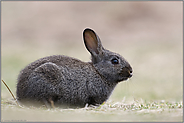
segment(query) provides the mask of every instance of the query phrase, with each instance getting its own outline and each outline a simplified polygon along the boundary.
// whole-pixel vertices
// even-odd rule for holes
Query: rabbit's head
[[[126,80],[131,77],[132,77],[132,69],[130,65],[122,56],[118,54],[105,49],[102,45],[102,44],[99,37],[98,36],[93,30],[87,28],[87,29],[84,30],[83,35],[85,45],[87,49],[91,54],[92,58],[92,61],[93,65],[98,73],[99,74],[108,81],[111,82],[116,82],[116,83],[121,81]]]

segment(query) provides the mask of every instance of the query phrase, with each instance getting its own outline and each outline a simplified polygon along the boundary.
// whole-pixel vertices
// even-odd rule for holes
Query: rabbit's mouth
[[[122,80],[123,81],[127,80],[131,77],[123,77]]]
[[[122,78],[122,81],[126,80],[132,77],[133,75],[132,69],[122,69],[121,73],[119,74]]]
[[[128,80],[128,79],[132,77],[131,75],[128,77],[122,77],[122,81]]]

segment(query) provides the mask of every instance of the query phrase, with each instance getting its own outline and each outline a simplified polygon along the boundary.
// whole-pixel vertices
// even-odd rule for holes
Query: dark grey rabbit
[[[17,89],[17,98],[19,102],[23,103],[32,101],[39,102],[51,107],[58,106],[62,106],[83,107],[87,104],[92,105],[97,105],[101,104],[108,99],[118,82],[126,80],[132,76],[132,69],[130,65],[122,56],[118,54],[105,49],[102,45],[100,39],[96,33],[92,30],[88,28],[84,30],[83,35],[84,42],[87,49],[91,54],[92,62],[83,62],[77,59],[61,55],[50,56],[39,59],[25,67],[20,73],[18,78]]]

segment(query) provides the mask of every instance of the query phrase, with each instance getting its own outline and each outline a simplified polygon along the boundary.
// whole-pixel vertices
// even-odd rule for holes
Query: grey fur
[[[17,90],[17,97],[18,101],[23,103],[33,101],[43,103],[47,105],[51,103],[50,100],[52,100],[56,106],[66,106],[83,107],[87,104],[97,105],[101,104],[108,99],[118,82],[126,80],[132,76],[132,69],[128,62],[120,55],[107,50],[102,46],[100,39],[97,35],[93,30],[86,28],[83,33],[84,42],[86,47],[91,54],[92,58],[92,62],[83,62],[77,59],[61,55],[52,56],[46,57],[39,59],[25,67],[20,73],[18,77]]]

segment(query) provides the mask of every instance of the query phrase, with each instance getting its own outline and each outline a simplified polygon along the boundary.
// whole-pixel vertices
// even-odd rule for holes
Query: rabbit
[[[44,57],[39,59],[25,67],[20,73],[18,77],[16,94],[18,102],[22,103],[34,101],[35,102],[52,107],[58,106],[79,107],[79,108],[84,107],[87,105],[99,105],[106,101],[110,96],[112,92],[118,83],[132,77],[133,73],[132,67],[130,65],[122,56],[116,53],[110,51],[104,48],[99,37],[92,29],[86,28],[83,32],[83,38],[86,49],[90,52],[91,56],[91,62],[83,62],[77,59],[70,57],[62,55],[56,55]]]

